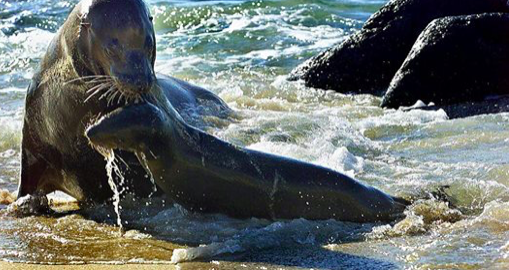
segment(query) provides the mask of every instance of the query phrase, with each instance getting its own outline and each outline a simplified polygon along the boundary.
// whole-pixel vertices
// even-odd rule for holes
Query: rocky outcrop
[[[447,17],[435,20],[429,24],[417,40],[408,56],[394,77],[382,102],[382,107],[396,108],[413,104],[420,99],[426,103],[433,102],[438,106],[476,101],[483,101],[496,96],[509,95],[509,14],[493,13],[476,15]]]
[[[389,85],[395,73],[402,64],[415,41],[424,28],[434,19],[446,16],[475,14],[489,12],[509,12],[509,7],[506,0],[392,0],[369,19],[360,31],[350,37],[341,44],[318,55],[309,60],[293,71],[288,79],[303,79],[307,86],[325,89],[332,89],[344,93],[360,93],[383,94]]]

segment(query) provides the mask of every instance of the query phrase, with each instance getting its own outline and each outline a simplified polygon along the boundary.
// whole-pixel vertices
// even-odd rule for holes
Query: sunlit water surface
[[[266,1],[177,1],[151,0],[150,4],[157,32],[158,52],[156,71],[185,79],[210,89],[226,101],[240,116],[233,124],[207,130],[217,136],[241,146],[292,157],[333,168],[394,195],[423,198],[442,185],[451,186],[446,191],[455,207],[433,200],[425,200],[413,204],[405,220],[391,225],[298,220],[272,222],[264,220],[237,220],[218,215],[205,215],[189,213],[177,206],[161,207],[162,201],[125,203],[120,214],[126,229],[119,231],[113,210],[104,207],[79,215],[17,218],[7,215],[6,205],[0,206],[0,259],[17,262],[54,263],[177,263],[184,269],[219,268],[223,269],[254,268],[265,269],[288,268],[397,268],[506,269],[509,264],[509,114],[487,115],[449,121],[444,112],[406,112],[379,109],[380,99],[369,95],[349,96],[307,88],[300,82],[287,82],[284,77],[297,65],[314,54],[339,42],[362,25],[365,20],[385,2],[377,0],[338,0],[322,1],[300,0]],[[76,1],[26,1],[0,0],[0,191],[0,202],[7,203],[18,182],[20,135],[25,90],[48,44]],[[75,206],[59,195],[53,198],[55,206],[62,210],[71,209]]]

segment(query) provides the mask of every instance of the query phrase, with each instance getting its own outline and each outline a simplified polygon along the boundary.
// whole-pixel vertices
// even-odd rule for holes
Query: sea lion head
[[[108,76],[117,90],[127,97],[138,96],[149,91],[153,87],[155,80],[154,66],[156,55],[156,49],[155,34],[149,10],[142,0],[83,0],[77,8],[78,25],[77,50],[87,75],[99,75]]]

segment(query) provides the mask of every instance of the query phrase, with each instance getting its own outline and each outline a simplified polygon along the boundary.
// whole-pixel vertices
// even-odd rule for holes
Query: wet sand
[[[165,269],[169,270],[178,268],[174,265],[162,264],[135,264],[113,265],[90,264],[76,265],[40,265],[36,264],[16,263],[12,263],[0,261],[0,270],[30,270],[34,269],[41,270],[54,270],[58,269],[67,270],[83,269],[88,270],[107,270],[116,269],[128,270],[135,269],[139,270],[152,269]]]

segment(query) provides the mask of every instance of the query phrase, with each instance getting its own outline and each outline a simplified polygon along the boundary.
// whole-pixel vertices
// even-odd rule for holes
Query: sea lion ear
[[[88,12],[80,15],[78,15],[78,19],[80,20],[80,27],[87,29],[89,29],[91,26],[91,24],[87,19]]]
[[[80,23],[80,26],[86,28],[84,29],[89,29],[91,27],[91,23],[83,21]]]

